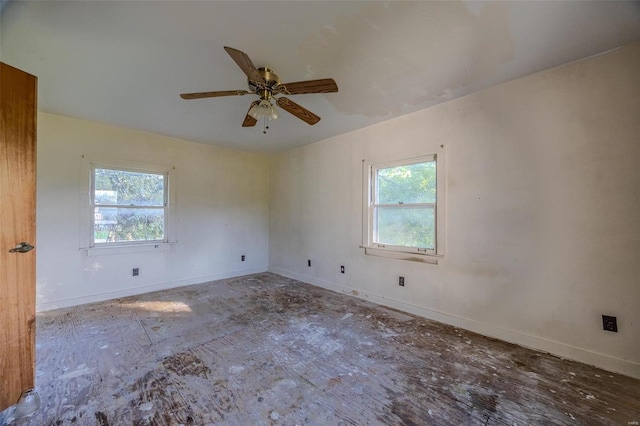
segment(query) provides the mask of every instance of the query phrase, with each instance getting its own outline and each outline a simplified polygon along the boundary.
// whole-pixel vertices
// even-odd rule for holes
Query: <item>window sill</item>
[[[404,260],[437,265],[439,258],[443,257],[442,255],[426,254],[411,252],[406,252],[384,249],[360,246],[363,248],[366,255],[370,255],[400,260]]]
[[[88,256],[116,255],[142,252],[161,251],[168,251],[172,243],[162,242],[156,243],[146,243],[136,244],[120,245],[102,246],[86,248],[81,248],[80,250],[86,251]]]

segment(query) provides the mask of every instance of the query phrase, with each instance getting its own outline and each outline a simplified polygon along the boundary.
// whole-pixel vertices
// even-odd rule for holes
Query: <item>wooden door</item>
[[[35,339],[35,250],[24,252],[17,251],[11,252],[19,243],[25,242],[35,246],[36,168],[36,123],[37,79],[33,76],[0,62],[0,411],[16,403],[22,391],[34,387]]]

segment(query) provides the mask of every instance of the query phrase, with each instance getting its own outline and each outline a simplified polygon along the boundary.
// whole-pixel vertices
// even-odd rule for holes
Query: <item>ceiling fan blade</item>
[[[258,83],[265,84],[265,80],[260,74],[255,66],[247,54],[239,50],[229,47],[224,47],[225,50],[237,64],[250,80]]]
[[[207,98],[229,96],[239,96],[244,95],[250,93],[245,90],[230,90],[228,91],[216,91],[208,92],[186,93],[180,94],[181,99],[194,99]]]
[[[242,124],[242,127],[252,127],[256,125],[257,121],[258,120],[254,118],[247,113]],[[249,108],[249,110],[260,103],[257,99],[256,101],[253,101]]]
[[[277,99],[277,104],[282,108],[310,125],[313,125],[320,121],[320,117],[314,114],[308,110],[294,102],[285,97],[281,97]]]
[[[296,94],[328,93],[338,92],[338,87],[335,81],[330,78],[325,79],[311,80],[279,84],[277,87],[277,91],[283,94],[291,95]]]

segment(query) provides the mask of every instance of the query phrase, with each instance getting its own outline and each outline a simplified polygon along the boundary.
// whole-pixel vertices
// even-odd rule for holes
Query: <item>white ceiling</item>
[[[39,77],[39,110],[92,120],[240,150],[272,152],[304,145],[424,108],[500,83],[640,40],[640,2],[557,1],[474,2],[453,0],[441,2],[285,1],[69,1],[13,1],[3,4],[0,26],[0,59]],[[313,127],[283,111],[265,136],[259,123],[255,128],[240,127],[254,95],[183,101],[179,93],[247,88],[246,77],[222,48],[227,45],[246,52],[257,66],[269,66],[285,81],[334,77],[339,87],[339,94],[294,95],[290,98],[323,118]]]

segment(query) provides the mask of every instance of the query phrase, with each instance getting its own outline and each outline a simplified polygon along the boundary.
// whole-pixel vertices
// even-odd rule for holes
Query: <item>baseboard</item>
[[[138,287],[110,292],[106,292],[90,295],[36,304],[36,312],[42,312],[54,309],[63,308],[98,302],[141,294],[173,288],[204,283],[217,280],[231,278],[258,273],[266,272],[267,267],[258,267],[260,268],[245,269],[199,277]]]
[[[267,271],[311,284],[340,293],[344,293],[382,305],[394,308],[429,319],[444,323],[483,335],[532,349],[549,353],[559,357],[573,360],[609,371],[640,379],[640,364],[543,338],[529,335],[512,330],[501,328],[469,319],[441,312],[371,293],[361,289],[346,287],[338,284],[284,269],[270,266]]]

